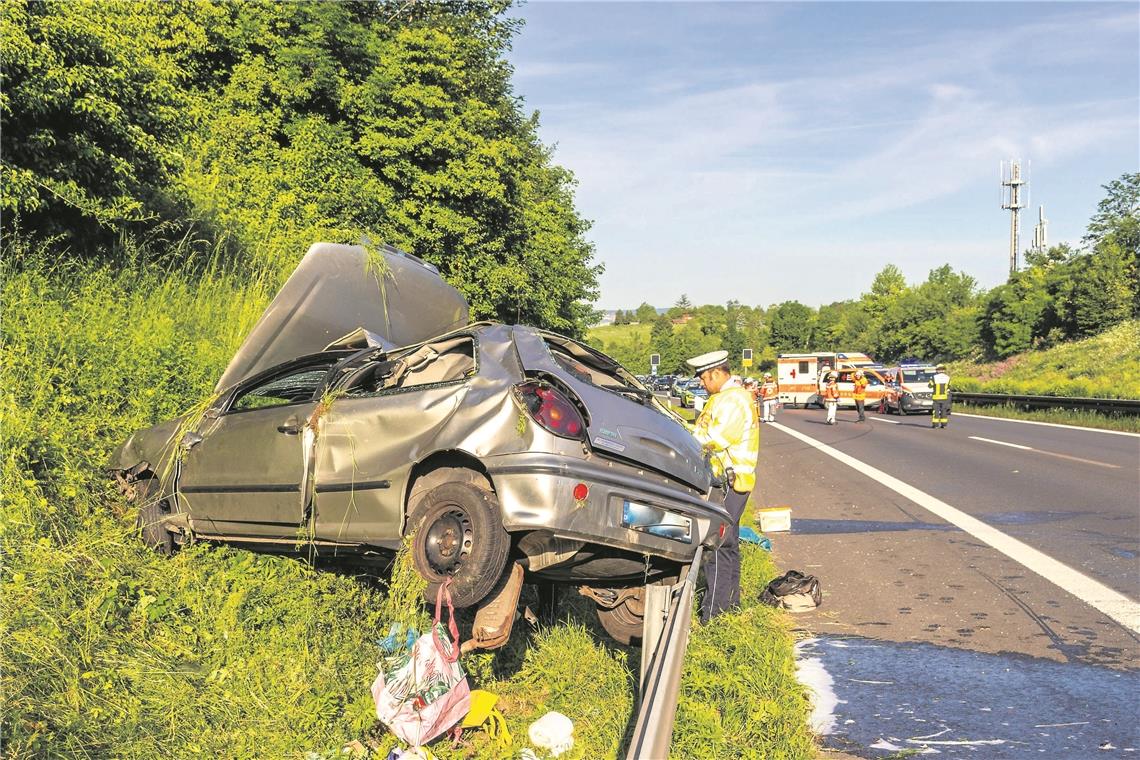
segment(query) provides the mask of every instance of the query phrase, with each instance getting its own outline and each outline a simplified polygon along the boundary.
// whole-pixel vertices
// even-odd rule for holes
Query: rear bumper
[[[710,502],[702,495],[654,472],[598,457],[582,459],[547,453],[523,453],[484,458],[502,510],[504,527],[509,531],[545,530],[554,536],[682,562],[690,561],[698,545],[717,546],[721,542],[720,527],[731,520],[722,506]],[[621,526],[625,500],[656,507],[690,518],[693,524],[690,543],[669,539]],[[573,490],[580,482],[589,488],[588,496],[579,502],[574,499]]]

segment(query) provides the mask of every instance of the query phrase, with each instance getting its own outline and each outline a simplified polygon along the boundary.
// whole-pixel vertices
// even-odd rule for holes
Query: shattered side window
[[[320,387],[329,367],[322,366],[315,368],[311,367],[274,379],[241,392],[234,400],[230,407],[230,411],[240,411],[270,407],[308,401],[312,399]]]
[[[430,386],[463,381],[477,371],[475,344],[470,336],[462,336],[437,343],[428,344],[400,355],[371,362],[362,367],[346,380],[342,388],[349,396],[362,396],[417,387]]]

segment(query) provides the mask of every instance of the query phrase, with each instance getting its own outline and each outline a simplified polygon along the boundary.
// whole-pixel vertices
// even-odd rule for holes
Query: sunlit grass
[[[1040,395],[1140,399],[1140,319],[1119,324],[1099,335],[1083,340],[1061,344],[1047,350],[1024,353],[999,362],[977,364],[965,362],[950,363],[949,368],[954,388],[964,391]]]
[[[395,620],[425,626],[421,579],[398,562],[391,584],[312,569],[303,562],[203,544],[192,545],[171,558],[155,557],[134,536],[132,514],[103,470],[110,450],[135,430],[181,414],[209,396],[228,359],[273,293],[277,277],[208,273],[193,278],[139,267],[52,266],[23,256],[3,269],[3,405],[0,533],[6,552],[0,573],[2,732],[7,756],[266,757],[337,756],[343,743],[358,738],[382,758],[395,740],[376,723],[368,688],[376,674],[377,644]],[[674,746],[677,757],[743,756],[760,747],[771,757],[808,757],[810,744],[803,697],[791,674],[792,648],[783,617],[753,604],[761,584],[776,572],[768,555],[750,547],[745,551],[745,609],[694,630]],[[601,633],[591,607],[568,590],[556,624],[533,633],[521,620],[508,648],[464,658],[475,687],[496,691],[519,750],[530,722],[554,708],[575,721],[576,748],[568,757],[614,757],[620,753],[634,708],[638,650],[619,647]],[[501,751],[475,732],[468,747],[432,746],[439,758],[500,758]]]

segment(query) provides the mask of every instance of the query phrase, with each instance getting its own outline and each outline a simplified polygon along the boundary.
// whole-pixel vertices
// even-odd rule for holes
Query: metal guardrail
[[[995,393],[977,393],[953,391],[952,398],[957,401],[990,405],[1001,404],[1020,406],[1031,408],[1052,408],[1088,410],[1111,414],[1140,415],[1140,400],[1079,397],[1067,397],[1036,395],[1026,395]]]
[[[679,696],[683,660],[687,647],[695,587],[703,553],[703,547],[698,547],[688,573],[681,583],[666,589],[659,587],[647,587],[647,593],[652,590],[667,591],[671,598],[667,613],[659,627],[651,619],[655,605],[647,597],[646,616],[646,635],[643,641],[643,659],[652,654],[644,668],[639,709],[627,755],[627,760],[657,760],[668,757]],[[656,638],[655,645],[651,643],[651,638]]]

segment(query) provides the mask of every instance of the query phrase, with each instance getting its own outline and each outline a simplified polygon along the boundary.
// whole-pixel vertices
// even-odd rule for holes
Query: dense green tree
[[[675,372],[679,361],[675,353],[673,337],[673,326],[671,320],[663,315],[656,318],[653,323],[650,335],[650,353],[660,353],[660,362],[659,371],[663,374],[670,374]]]
[[[635,315],[637,321],[643,323],[651,322],[657,318],[657,313],[655,308],[644,301],[636,310]]]
[[[128,234],[178,234],[195,224],[190,236],[239,265],[268,261],[285,274],[315,238],[356,243],[362,237],[392,243],[428,260],[467,297],[474,317],[526,322],[577,335],[592,321],[599,271],[586,235],[589,225],[573,208],[574,177],[556,164],[537,136],[537,115],[525,116],[512,89],[506,52],[518,24],[504,15],[508,3],[243,2],[111,2],[4,3],[0,24],[5,51],[2,114],[5,230],[38,236],[65,235],[78,253],[109,250],[104,241]]]
[[[214,45],[209,29],[220,25],[227,12],[216,5],[188,3],[152,4],[107,0],[103,2],[4,2],[0,8],[3,87],[0,96],[0,127],[4,142],[2,157],[3,190],[0,202],[5,232],[46,237],[59,236],[79,255],[94,255],[123,232],[157,225],[182,214],[182,198],[172,180],[180,170],[180,141],[196,125],[190,115],[196,96],[195,81]]]
[[[771,344],[779,351],[785,352],[804,351],[813,349],[810,344],[814,326],[814,317],[813,310],[798,301],[787,301],[774,308],[770,315],[769,322]]]
[[[1032,348],[1035,338],[1041,335],[1046,317],[1052,300],[1045,286],[1045,271],[1041,268],[1033,268],[1013,275],[1008,283],[995,288],[986,296],[981,327],[981,335],[989,353],[1001,359]]]
[[[1131,314],[1135,295],[1133,286],[1137,259],[1118,244],[1113,233],[1099,241],[1093,254],[1075,257],[1069,265],[1071,285],[1065,305],[1066,322],[1070,328],[1066,337],[1079,338],[1094,335],[1128,318]]]

